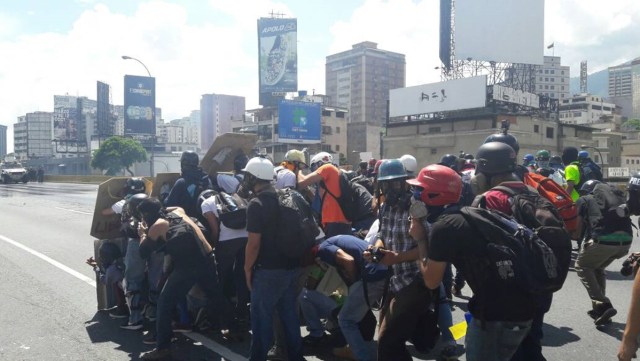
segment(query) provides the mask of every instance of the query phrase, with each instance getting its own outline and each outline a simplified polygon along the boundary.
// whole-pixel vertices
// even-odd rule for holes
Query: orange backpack
[[[577,213],[577,208],[571,197],[565,189],[550,178],[534,173],[530,172],[524,175],[524,183],[529,186],[537,190],[539,194],[550,201],[557,209],[564,222],[566,230],[571,234],[577,231],[578,224]]]

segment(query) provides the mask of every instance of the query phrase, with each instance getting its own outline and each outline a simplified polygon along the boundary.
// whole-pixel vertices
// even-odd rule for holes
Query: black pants
[[[247,238],[237,238],[218,242],[215,249],[219,279],[222,287],[226,284],[231,281],[234,287],[237,303],[235,306],[235,316],[240,319],[248,319],[249,311],[248,305],[249,301],[249,291],[246,284],[244,269],[245,248],[247,243]],[[226,300],[232,309],[234,309],[230,299],[235,295],[226,294]]]

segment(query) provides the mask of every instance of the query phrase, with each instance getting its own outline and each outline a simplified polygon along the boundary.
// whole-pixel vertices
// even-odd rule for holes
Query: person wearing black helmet
[[[99,281],[107,287],[111,289],[116,299],[116,308],[108,313],[114,318],[123,318],[128,317],[129,311],[126,302],[122,283],[124,266],[122,262],[122,252],[117,244],[110,242],[104,242],[99,248],[97,261],[92,257],[88,258],[85,263],[92,267]]]
[[[631,221],[627,204],[623,192],[597,180],[588,180],[580,188],[581,195],[576,204],[578,209],[579,223],[583,225],[583,241],[575,263],[575,270],[588,293],[592,304],[592,309],[587,312],[597,327],[606,324],[618,313],[605,293],[606,285],[606,278],[605,269],[615,260],[626,256],[629,251],[633,237]]]
[[[141,178],[135,177],[125,180],[122,191],[123,199],[117,202],[110,207],[101,211],[102,215],[106,216],[117,214],[121,215],[122,230],[123,234],[127,239],[127,247],[124,262],[125,267],[124,272],[124,288],[129,310],[129,320],[120,327],[129,330],[138,330],[143,328],[143,304],[140,293],[144,286],[145,274],[145,262],[141,257],[139,253],[139,247],[140,241],[137,232],[137,224],[131,213],[127,204],[128,200],[139,194],[144,194],[145,190],[145,181]]]
[[[504,120],[501,133],[493,134],[489,136],[485,139],[484,144],[492,142],[500,142],[509,145],[515,152],[517,157],[520,147],[518,141],[516,137],[508,133],[509,126],[508,121]],[[525,174],[529,172],[529,169],[523,165],[517,164],[515,170],[513,171],[520,180],[524,180]]]
[[[212,187],[210,179],[199,166],[199,155],[193,151],[184,151],[180,159],[181,169],[181,177],[176,181],[163,204],[168,207],[182,207],[190,217],[196,217],[203,218],[197,207],[197,201],[200,194],[204,190]]]

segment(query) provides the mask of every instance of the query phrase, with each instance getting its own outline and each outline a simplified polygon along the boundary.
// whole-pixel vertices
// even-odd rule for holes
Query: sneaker
[[[152,322],[156,320],[156,305],[146,304],[144,308],[143,313],[144,317],[149,321]]]
[[[594,322],[596,326],[600,326],[608,323],[612,320],[610,319],[617,314],[617,310],[609,303],[603,305],[603,310],[599,316]]]
[[[328,337],[326,333],[323,333],[322,336],[317,337],[310,335],[308,335],[302,338],[303,345],[313,347],[317,347],[326,344]]]
[[[463,296],[462,292],[461,291],[462,288],[459,288],[455,286],[453,286],[452,289],[452,295],[459,298]]]
[[[439,356],[440,358],[439,359],[443,361],[456,361],[458,360],[457,349],[456,345],[449,345],[444,347],[441,351]]]
[[[129,313],[127,309],[125,308],[116,308],[110,311],[109,312],[109,316],[114,319],[127,318],[129,317]]]
[[[156,343],[156,336],[152,333],[154,332],[148,332],[143,339],[143,343],[146,344],[151,345],[155,345]]]
[[[274,345],[269,351],[267,355],[267,360],[282,361],[286,360],[284,352],[284,350],[276,345]]]
[[[142,321],[138,321],[138,322],[132,324],[132,323],[127,322],[120,326],[120,328],[128,330],[139,330],[143,328],[143,323]]]
[[[141,355],[141,359],[144,360],[161,360],[170,359],[171,357],[171,351],[169,348],[157,349],[157,348],[153,350],[145,353]]]
[[[185,333],[192,332],[193,330],[193,328],[191,324],[175,323],[174,323],[172,327],[174,332]]]
[[[346,346],[338,348],[333,348],[332,353],[333,355],[343,359],[352,360],[358,361],[357,360],[357,359],[353,353],[349,345],[346,345]]]

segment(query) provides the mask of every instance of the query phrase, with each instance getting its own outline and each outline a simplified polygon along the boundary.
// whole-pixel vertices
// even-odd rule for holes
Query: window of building
[[[548,74],[548,69],[545,69],[544,72],[546,74]]]
[[[550,78],[550,81],[553,82],[555,81],[555,78],[551,77],[553,78]]]
[[[539,133],[539,125],[534,125],[534,133]]]
[[[322,134],[329,135],[333,134],[332,133],[332,128],[329,126],[323,126],[322,129]]]
[[[331,116],[331,112],[326,110],[323,110],[322,112],[322,116]]]
[[[545,85],[545,89],[549,89],[549,86],[547,85]]]
[[[553,98],[555,98],[555,93],[550,93],[550,97]]]
[[[341,151],[340,150],[340,145],[336,145],[335,147],[337,152]]]
[[[546,138],[553,139],[554,137],[554,128],[548,127],[546,129]]]
[[[547,77],[544,78],[545,81],[549,81],[549,78]]]
[[[555,74],[555,70],[550,70],[550,74]]]
[[[437,148],[431,148],[430,153],[430,154],[434,155],[437,154]]]
[[[440,133],[441,131],[441,127],[430,127],[428,130],[429,133]]]
[[[339,118],[344,118],[345,116],[345,112],[338,112],[340,111],[336,112],[336,117]]]
[[[564,70],[562,70],[561,73],[561,75],[564,75]]]
[[[565,90],[565,87],[563,86],[561,86],[561,90]]]
[[[336,127],[336,134],[340,134],[340,127]]]
[[[554,84],[553,86],[552,84],[550,87],[551,90],[554,90],[555,88]]]

